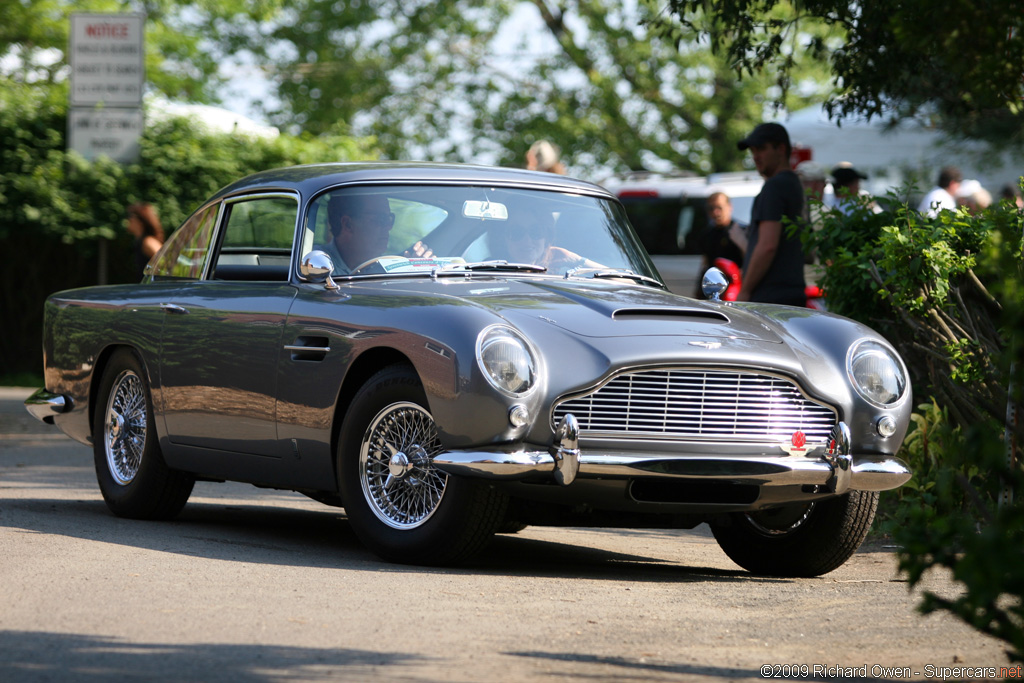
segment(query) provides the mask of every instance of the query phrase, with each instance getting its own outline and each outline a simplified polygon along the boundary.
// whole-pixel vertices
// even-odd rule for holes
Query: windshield
[[[604,269],[627,271],[649,277],[658,277],[618,203],[605,199],[559,192],[474,186],[350,186],[319,195],[309,207],[301,253],[316,249],[324,251],[333,259],[335,276],[422,272],[437,269],[472,269],[471,264],[494,261],[535,267],[508,269],[524,273],[563,275],[570,271],[587,276]]]

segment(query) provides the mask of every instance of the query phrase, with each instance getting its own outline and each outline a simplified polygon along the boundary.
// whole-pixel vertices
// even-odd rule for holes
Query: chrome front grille
[[[788,440],[797,429],[804,433],[808,442],[825,442],[838,417],[833,409],[807,398],[791,379],[758,372],[682,368],[639,371],[618,375],[588,394],[569,398],[555,405],[553,415],[555,424],[567,413],[572,413],[578,421],[582,436],[603,436],[692,440],[716,440],[769,441]]]

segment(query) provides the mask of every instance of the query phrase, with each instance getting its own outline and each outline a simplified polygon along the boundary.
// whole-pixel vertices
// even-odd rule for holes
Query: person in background
[[[145,268],[151,259],[160,249],[165,239],[164,232],[155,208],[149,203],[140,202],[129,205],[126,210],[126,229],[134,238],[133,249],[135,270],[139,281],[144,276]]]
[[[950,210],[955,211],[957,207],[955,196],[963,179],[961,171],[956,166],[946,166],[941,169],[936,185],[924,197],[918,207],[918,212],[934,218],[941,210]]]
[[[972,214],[976,214],[980,213],[989,207],[992,202],[991,194],[984,188],[978,180],[972,179],[966,179],[961,184],[956,194],[957,204],[964,207]]]
[[[565,173],[565,168],[560,161],[560,150],[554,145],[546,140],[540,140],[531,145],[526,154],[527,169],[532,170],[549,172],[564,175]]]
[[[723,192],[714,192],[706,198],[706,210],[710,223],[699,239],[702,257],[700,272],[702,274],[720,258],[730,260],[738,266],[742,264],[746,242],[746,226],[732,219],[732,206],[730,198]],[[695,298],[703,298],[702,286],[698,283]]]
[[[831,170],[832,184],[835,196],[835,208],[845,215],[850,215],[854,209],[860,205],[859,198],[861,190],[860,185],[861,180],[865,180],[869,177],[856,169],[848,162],[841,162]]]
[[[1007,184],[1001,189],[1000,196],[1001,201],[1007,201],[1013,205],[1018,209],[1024,209],[1024,199],[1020,188],[1012,184]]]
[[[743,265],[742,284],[737,300],[804,306],[806,302],[804,270],[805,255],[799,234],[791,234],[790,225],[802,225],[805,201],[803,185],[790,164],[792,149],[788,133],[779,123],[762,123],[737,145],[740,150],[750,150],[756,168],[766,181],[754,201],[748,233],[748,245]]]
[[[813,161],[808,160],[798,164],[795,170],[803,185],[807,201],[805,205],[805,212],[808,222],[813,224],[820,221],[820,209],[826,198],[827,179],[822,167]]]

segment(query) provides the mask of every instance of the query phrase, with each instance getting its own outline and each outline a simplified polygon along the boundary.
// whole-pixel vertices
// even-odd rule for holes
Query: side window
[[[196,212],[174,233],[161,250],[149,272],[153,278],[199,279],[202,275],[204,266],[208,255],[220,204],[218,203]]]
[[[298,205],[296,198],[289,196],[263,196],[227,203],[225,224],[213,275],[214,279],[253,280],[287,280]]]

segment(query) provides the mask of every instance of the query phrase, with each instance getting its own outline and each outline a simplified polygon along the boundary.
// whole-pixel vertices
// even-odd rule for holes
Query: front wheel
[[[444,565],[463,561],[483,548],[504,520],[507,497],[484,483],[447,475],[433,466],[432,459],[443,450],[418,377],[411,367],[399,364],[379,371],[358,391],[340,430],[338,460],[339,481],[346,512],[356,534],[369,549],[386,560],[414,564]]]
[[[94,461],[99,487],[109,509],[117,516],[140,519],[168,519],[177,515],[188,500],[194,484],[194,477],[168,468],[161,453],[155,428],[150,394],[141,362],[130,349],[120,349],[113,355],[103,375],[97,397],[93,429]]]
[[[722,550],[735,562],[752,573],[778,576],[809,577],[821,575],[836,569],[851,557],[864,540],[871,526],[878,503],[879,492],[853,491],[838,497],[818,502],[779,507],[753,513],[733,513],[727,521],[710,525],[714,535]]]

